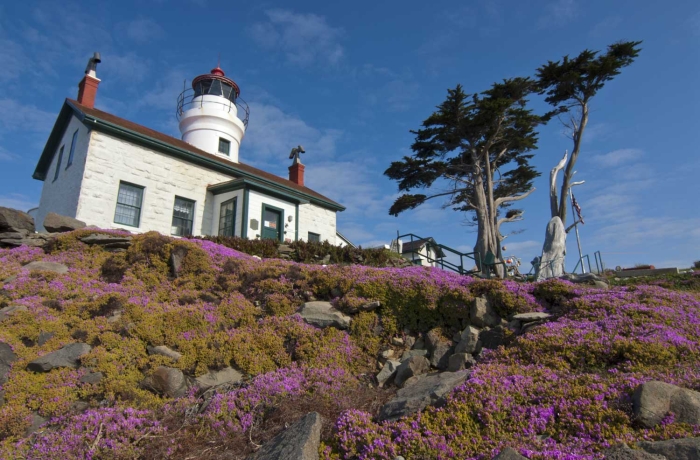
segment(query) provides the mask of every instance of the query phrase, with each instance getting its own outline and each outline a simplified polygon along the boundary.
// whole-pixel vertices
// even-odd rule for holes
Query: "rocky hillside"
[[[246,458],[399,459],[591,459],[595,458],[692,459],[700,450],[700,388],[700,301],[697,293],[641,284],[616,287],[577,285],[564,281],[530,284],[469,278],[429,268],[374,268],[357,265],[307,265],[279,259],[259,259],[206,240],[178,240],[153,233],[135,236],[125,232],[81,229],[26,246],[0,250],[0,459],[242,459]]]

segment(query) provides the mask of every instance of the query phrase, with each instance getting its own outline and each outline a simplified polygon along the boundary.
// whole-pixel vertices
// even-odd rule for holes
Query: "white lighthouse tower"
[[[197,76],[192,82],[192,89],[186,89],[179,96],[177,106],[177,114],[182,140],[202,150],[233,162],[238,162],[240,144],[247,126],[249,111],[247,104],[239,98],[240,90],[237,84],[231,79],[226,77],[223,70],[218,66],[208,74]]]

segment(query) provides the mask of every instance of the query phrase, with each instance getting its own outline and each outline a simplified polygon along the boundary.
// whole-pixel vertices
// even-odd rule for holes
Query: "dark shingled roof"
[[[283,188],[289,189],[325,202],[341,210],[345,209],[342,205],[307,187],[299,185],[289,180],[242,163],[233,163],[199,149],[184,141],[97,109],[87,107],[72,99],[66,99],[66,101],[49,140],[35,171],[34,177],[43,180],[55,150],[48,147],[52,138],[61,135],[65,127],[61,126],[61,121],[68,122],[71,117],[66,117],[64,113],[67,106],[78,112],[82,119],[86,115],[90,117],[142,135],[173,147],[188,152],[215,162],[229,169],[232,176],[238,172],[271,182]]]

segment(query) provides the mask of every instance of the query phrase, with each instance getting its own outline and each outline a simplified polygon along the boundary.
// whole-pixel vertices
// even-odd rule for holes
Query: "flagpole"
[[[576,235],[577,242],[581,265],[582,269],[582,273],[586,273],[582,255],[582,251],[581,247],[580,238],[578,230],[578,222],[576,222],[576,211],[573,204],[573,197],[571,188],[569,188],[570,197],[571,201],[572,212],[572,216],[575,222],[574,226]]]

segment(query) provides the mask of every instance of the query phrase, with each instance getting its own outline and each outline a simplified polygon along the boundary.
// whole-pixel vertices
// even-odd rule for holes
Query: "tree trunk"
[[[572,151],[571,157],[566,167],[561,190],[558,214],[564,226],[566,225],[567,209],[567,198],[574,172],[574,168],[579,154],[580,152],[582,137],[588,122],[588,110],[587,101],[581,101],[581,118],[578,126],[574,126],[573,141],[574,139],[574,147]]]

